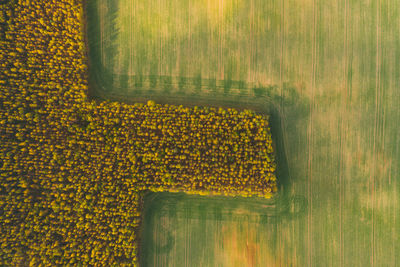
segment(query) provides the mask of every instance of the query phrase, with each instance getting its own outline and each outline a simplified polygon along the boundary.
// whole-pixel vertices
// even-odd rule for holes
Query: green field
[[[304,197],[307,204],[304,214],[289,218],[276,216],[274,220],[263,223],[252,221],[233,212],[227,220],[221,221],[214,218],[219,213],[210,213],[211,219],[206,222],[183,213],[178,217],[153,214],[166,223],[154,225],[155,243],[162,244],[168,236],[162,235],[171,231],[175,241],[172,248],[166,252],[153,251],[146,254],[156,266],[197,266],[189,263],[204,262],[204,266],[231,266],[236,261],[248,266],[393,266],[400,265],[400,222],[399,218],[400,168],[400,108],[400,2],[393,0],[382,1],[292,0],[272,1],[250,0],[219,1],[161,0],[140,1],[112,0],[108,1],[87,1],[89,51],[92,88],[92,94],[100,97],[133,101],[148,98],[180,104],[185,102],[205,104],[229,97],[232,106],[249,105],[251,98],[276,106],[284,126],[278,137],[284,144],[287,161],[286,198],[294,196]],[[189,249],[183,254],[178,253],[179,249],[190,245]],[[215,237],[226,239],[224,247],[219,239],[211,242]],[[158,227],[171,228],[163,233]],[[179,226],[183,233],[172,230]],[[197,254],[190,251],[199,247]]]
[[[145,266],[265,266],[268,261],[269,265],[284,264],[284,257],[276,257],[279,236],[277,227],[279,221],[295,220],[303,217],[307,206],[304,197],[294,199],[279,198],[274,200],[269,200],[253,198],[211,197],[188,195],[181,193],[149,193],[144,196],[144,218],[141,238],[140,265]]]

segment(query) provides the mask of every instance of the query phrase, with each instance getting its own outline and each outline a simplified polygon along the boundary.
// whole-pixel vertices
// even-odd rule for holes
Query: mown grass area
[[[189,195],[182,193],[154,193],[148,192],[142,196],[143,205],[143,222],[140,234],[140,246],[139,259],[141,266],[271,266],[281,264],[290,264],[278,253],[277,242],[279,234],[277,223],[290,218],[304,216],[307,206],[304,198],[290,199],[279,198],[279,200],[267,200],[260,198],[226,197]]]

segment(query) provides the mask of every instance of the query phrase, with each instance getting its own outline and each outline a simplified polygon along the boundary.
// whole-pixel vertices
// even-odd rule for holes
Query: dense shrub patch
[[[143,190],[164,191],[184,191],[192,193],[271,197],[276,190],[275,165],[268,118],[247,110],[240,112],[233,109],[224,109],[159,105],[152,102],[132,105],[107,101],[100,103],[87,99],[87,84],[81,1],[54,0],[38,1],[20,0],[0,4],[0,8],[10,14],[0,42],[0,158],[0,224],[0,265],[80,265],[109,266],[114,263],[130,265],[136,262],[136,230],[139,223],[138,192]]]

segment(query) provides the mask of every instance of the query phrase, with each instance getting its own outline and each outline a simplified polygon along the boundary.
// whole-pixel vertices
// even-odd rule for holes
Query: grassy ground
[[[314,266],[394,266],[400,262],[399,180],[400,176],[399,160],[400,89],[400,8],[397,0],[378,1],[298,0],[272,1],[251,0],[217,1],[162,0],[140,1],[111,0],[88,3],[89,25],[88,30],[92,79],[97,85],[97,94],[111,97],[138,98],[167,96],[181,100],[182,95],[212,100],[219,96],[235,97],[236,104],[241,105],[247,96],[268,100],[276,105],[285,124],[283,131],[289,175],[287,190],[289,196],[303,196],[307,202],[305,214],[295,218],[275,220],[267,230],[260,224],[232,220],[222,224],[217,219],[197,224],[191,219],[162,217],[173,228],[175,224],[187,230],[180,233],[168,255],[168,266],[188,266],[200,257],[210,265],[237,260],[255,266],[263,260],[270,259],[271,265]],[[198,254],[184,258],[176,249],[193,243],[202,232],[207,241],[206,246],[199,246]],[[247,249],[274,252],[248,261],[249,252],[242,254],[245,239],[251,243]],[[215,235],[221,239],[209,246]],[[155,259],[163,266],[161,253]],[[229,245],[222,247],[221,238]]]
[[[140,265],[145,266],[260,266],[283,264],[290,263],[281,255],[277,255],[277,242],[278,235],[277,226],[280,221],[297,219],[304,216],[306,208],[305,198],[289,199],[281,198],[270,200],[252,198],[212,197],[189,195],[181,193],[149,193],[144,196],[144,221],[141,234],[142,238],[140,256]]]

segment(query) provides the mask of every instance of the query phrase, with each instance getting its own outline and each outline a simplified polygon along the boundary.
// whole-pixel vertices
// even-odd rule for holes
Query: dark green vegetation
[[[89,32],[89,39],[102,44],[102,49],[90,54],[93,69],[102,76],[93,79],[104,89],[95,91],[97,95],[122,99],[152,97],[180,103],[196,103],[199,99],[204,103],[229,96],[233,105],[242,105],[250,102],[245,96],[266,99],[277,107],[284,123],[282,134],[287,156],[289,177],[286,188],[288,194],[304,196],[308,202],[306,216],[290,221],[281,220],[274,224],[278,238],[259,241],[260,246],[277,247],[274,257],[280,257],[282,265],[305,266],[394,266],[399,263],[400,193],[400,143],[399,139],[400,111],[400,36],[399,32],[400,4],[397,0],[380,1],[296,0],[272,1],[190,1],[186,0],[166,1],[119,1],[115,0],[92,6],[89,19],[102,21],[102,26]],[[107,66],[108,74],[102,71],[102,66]],[[178,16],[170,15],[178,9]],[[111,15],[116,19],[106,20]]]

